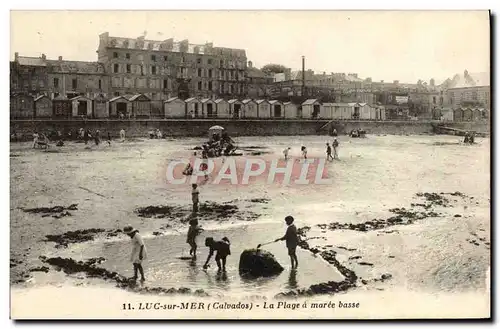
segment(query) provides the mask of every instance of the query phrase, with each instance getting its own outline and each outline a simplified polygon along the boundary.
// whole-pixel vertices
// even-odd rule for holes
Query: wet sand
[[[465,146],[458,143],[459,138],[450,136],[370,136],[366,139],[351,139],[341,136],[340,160],[330,164],[328,170],[334,185],[279,186],[260,184],[245,186],[216,185],[201,189],[200,201],[232,205],[237,208],[230,218],[208,217],[200,223],[214,236],[229,235],[234,247],[226,280],[217,280],[213,266],[207,274],[176,258],[188,252],[185,235],[190,203],[190,187],[166,185],[163,172],[168,159],[188,157],[200,140],[159,141],[139,140],[87,149],[81,144],[71,144],[51,152],[32,151],[28,143],[11,144],[11,282],[17,285],[12,295],[22,298],[48,288],[53,297],[70,288],[53,288],[58,285],[82,285],[89,289],[99,286],[103,291],[114,284],[80,275],[68,276],[43,263],[38,257],[69,257],[80,260],[103,256],[106,260],[98,266],[127,275],[131,272],[126,260],[129,251],[126,237],[118,231],[126,224],[137,226],[146,238],[150,255],[147,271],[151,277],[148,286],[201,289],[216,296],[221,293],[226,297],[261,295],[298,298],[303,295],[342,294],[358,299],[385,296],[391,292],[414,293],[431,304],[435,295],[457,301],[468,296],[482,300],[490,293],[486,281],[490,253],[489,192],[489,139],[478,139],[479,145]],[[282,235],[285,229],[282,219],[289,214],[295,215],[297,227],[304,228],[303,237],[314,237],[299,252],[300,267],[296,276],[297,286],[291,285],[288,259],[283,245],[270,245],[265,248],[274,253],[286,270],[276,278],[262,282],[244,282],[236,272],[240,251]],[[297,157],[301,145],[307,145],[310,157],[324,157],[325,136],[302,137],[241,138],[237,140],[242,147],[267,146],[260,158],[271,159],[280,157],[283,147],[292,146],[292,156]],[[183,210],[177,216],[138,217],[137,208],[151,206],[169,205]],[[456,195],[444,194],[449,203],[447,207],[437,204],[425,209],[426,198],[416,194],[461,192]],[[22,209],[56,206],[66,208],[57,213],[26,212]],[[62,244],[47,241],[47,235],[62,236],[77,237]],[[207,253],[200,237],[198,267]],[[135,292],[110,288],[116,295]],[[387,223],[392,218],[392,225],[377,228],[378,223]],[[382,314],[390,315],[395,309],[387,308]],[[368,229],[361,231],[350,227],[366,227],[369,221]],[[88,229],[81,243],[82,232],[69,233]],[[405,208],[404,212],[395,213],[394,208]],[[65,210],[75,203],[76,210]],[[251,202],[254,198],[266,202]],[[464,315],[457,310],[455,317]]]

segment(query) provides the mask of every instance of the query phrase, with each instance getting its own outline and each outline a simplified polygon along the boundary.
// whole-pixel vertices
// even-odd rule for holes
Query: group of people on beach
[[[50,135],[50,139],[46,134],[37,132],[36,130],[33,134],[33,141],[32,148],[40,148],[45,149],[49,147],[51,140],[56,141],[56,146],[64,146],[64,141],[67,139],[72,140],[70,139],[83,140],[86,146],[92,139],[97,147],[101,142],[101,134],[99,129],[92,130],[88,129],[81,128],[73,134],[74,133],[69,132],[65,135],[59,131],[53,131]],[[121,129],[119,133],[121,142],[125,142],[125,130]],[[112,139],[111,134],[108,130],[107,135],[106,141],[110,146]]]
[[[147,249],[143,239],[138,230],[129,225],[124,227],[123,232],[131,238],[132,242],[132,247],[130,259],[133,265],[134,276],[132,278],[133,282],[138,279],[138,274],[140,274],[142,283],[146,280],[144,272],[143,263],[147,258]],[[231,255],[230,240],[225,236],[221,240],[217,240],[212,237],[205,237],[205,246],[209,248],[208,256],[203,266],[204,271],[208,269],[210,261],[215,253],[215,259],[218,269],[218,273],[226,272],[227,257]],[[286,216],[285,221],[287,228],[284,235],[274,240],[274,242],[285,241],[289,256],[291,261],[291,269],[297,269],[298,265],[298,258],[296,252],[299,240],[293,216]],[[189,226],[186,241],[190,247],[190,254],[192,260],[196,260],[197,252],[197,238],[204,230],[199,225],[199,221],[194,215],[189,222]]]
[[[338,151],[339,143],[336,137],[333,140],[331,147],[329,142],[326,143],[326,150],[327,160],[332,161],[335,159],[338,159]],[[289,158],[289,154],[291,150],[291,147],[288,147],[283,150],[283,154],[286,162]],[[307,148],[303,145],[301,148],[302,159],[307,159]],[[333,148],[333,157],[332,154],[332,146]]]

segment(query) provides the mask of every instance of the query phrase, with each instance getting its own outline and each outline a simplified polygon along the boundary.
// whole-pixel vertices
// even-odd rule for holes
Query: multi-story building
[[[48,96],[52,99],[60,95],[68,98],[72,98],[80,95],[94,98],[99,96],[103,97],[107,97],[108,82],[103,65],[97,62],[65,61],[60,56],[58,60],[48,60],[44,54],[40,57],[26,57],[20,56],[16,53],[14,62],[11,62],[11,92],[16,93],[23,93],[36,97],[42,95]]]
[[[466,69],[463,74],[457,74],[451,79],[445,80],[441,85],[441,89],[445,91],[444,104],[447,107],[474,106],[483,107],[489,110],[491,106],[490,85],[489,73],[469,73]]]
[[[47,93],[49,89],[48,82],[48,76],[47,71],[46,58],[44,54],[39,58],[37,57],[30,57],[20,56],[16,51],[14,61],[10,63],[10,89],[11,93],[22,93],[36,96],[42,94]]]
[[[141,93],[149,97],[154,104],[175,96],[185,99],[191,97],[220,98],[243,97],[246,93],[246,74],[247,60],[245,50],[228,48],[214,47],[212,43],[201,45],[190,44],[187,39],[176,43],[173,39],[159,41],[147,40],[143,37],[135,38],[113,37],[107,32],[99,35],[98,61],[103,64],[110,79],[110,91],[113,96]]]

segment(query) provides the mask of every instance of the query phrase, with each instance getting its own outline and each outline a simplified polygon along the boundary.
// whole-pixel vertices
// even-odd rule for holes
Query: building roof
[[[36,102],[44,98],[47,98],[49,100],[51,99],[47,96],[45,95],[41,95],[37,97],[36,97],[34,101]]]
[[[49,72],[58,73],[68,73],[91,74],[105,74],[104,65],[98,62],[71,61],[61,60],[46,60],[47,66]]]
[[[89,98],[84,96],[78,95],[80,96],[77,96],[73,98],[69,99],[72,101],[79,100],[83,99],[81,100],[92,100]]]
[[[57,101],[69,100],[68,99],[65,95],[62,94],[60,94],[52,100]]]
[[[260,104],[264,102],[265,102],[269,103],[270,102],[264,99],[261,99],[259,100],[254,101],[258,104]]]
[[[18,56],[18,60],[17,61],[20,65],[29,66],[39,66],[44,67],[46,66],[46,62],[42,58],[36,57],[30,57]]]
[[[213,44],[209,43],[203,45],[191,44],[186,40],[174,42],[173,38],[162,41],[149,40],[142,37],[136,38],[114,37],[108,35],[105,42],[107,47],[117,48],[134,49],[156,51],[160,51],[181,52],[182,44],[187,45],[187,53],[210,54],[216,54],[246,57],[246,53],[244,49],[237,49],[221,47],[213,47]]]
[[[183,100],[178,98],[179,97],[172,97],[168,99],[163,102],[166,103],[172,102],[178,100],[184,102]]]
[[[192,97],[187,99],[184,101],[187,103],[196,102],[194,101],[199,101],[196,97]]]
[[[219,98],[221,99],[217,99],[216,98],[215,103],[219,104],[218,103],[224,102],[222,101],[226,102],[228,102],[224,99]]]
[[[456,74],[451,78],[446,79],[440,86],[445,89],[459,88],[463,88],[481,86],[490,86],[490,74],[486,72],[474,73],[469,73],[465,70],[463,74]]]
[[[241,102],[237,99],[232,99],[227,102],[230,104],[231,104],[239,102]]]
[[[255,101],[251,99],[245,99],[241,101],[243,104],[248,104],[248,103],[253,101],[254,103]]]
[[[307,99],[306,101],[301,104],[304,105],[311,105],[315,103],[319,102],[318,99]]]
[[[210,98],[203,98],[202,100],[201,98],[201,103],[205,103],[212,102],[214,101]]]
[[[128,103],[129,101],[130,100],[123,96],[117,96],[109,100],[109,102],[113,102],[119,99],[123,99],[127,101]]]
[[[283,103],[278,100],[271,100],[268,102],[272,105],[276,103]]]
[[[147,98],[145,99],[150,100],[150,98],[143,94],[136,94],[129,98],[129,99],[131,102],[135,101],[142,97],[143,98]]]

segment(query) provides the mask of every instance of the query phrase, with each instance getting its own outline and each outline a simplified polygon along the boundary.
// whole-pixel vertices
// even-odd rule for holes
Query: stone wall
[[[161,120],[86,120],[10,120],[11,134],[14,130],[21,139],[30,139],[34,130],[45,132],[56,130],[63,132],[75,132],[81,128],[88,128],[92,130],[99,129],[104,138],[109,130],[114,138],[119,136],[119,130],[124,129],[128,137],[147,137],[150,129],[159,129],[168,136],[178,137],[183,136],[206,136],[209,128],[215,125],[223,126],[231,136],[263,136],[282,135],[286,136],[301,135],[325,135],[329,133],[329,128],[324,128],[328,120],[205,120],[182,119],[170,120]],[[390,121],[340,121],[332,124],[339,134],[347,134],[353,129],[363,129],[369,134],[426,134],[434,132],[432,122]],[[487,124],[473,123],[453,123],[446,125],[461,129],[469,129],[484,132],[489,130]]]

